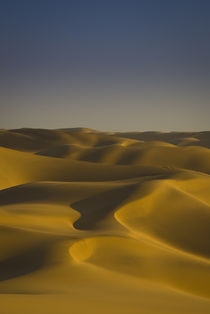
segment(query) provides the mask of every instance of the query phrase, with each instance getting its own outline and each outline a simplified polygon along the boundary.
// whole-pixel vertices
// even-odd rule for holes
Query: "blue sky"
[[[158,0],[128,0],[96,1],[90,0],[28,1],[2,0],[0,6],[0,128],[35,127],[57,128],[81,126],[104,130],[140,130],[190,130],[195,131],[209,129],[210,104],[210,2],[206,0],[178,0],[174,1]]]

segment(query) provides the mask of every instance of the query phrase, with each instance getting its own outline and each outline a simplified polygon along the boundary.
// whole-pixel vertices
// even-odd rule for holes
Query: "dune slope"
[[[163,313],[210,313],[210,150],[210,132],[190,133],[162,133],[158,132],[108,133],[81,128],[55,130],[33,129],[0,130],[0,314],[24,313],[120,313],[144,314]]]

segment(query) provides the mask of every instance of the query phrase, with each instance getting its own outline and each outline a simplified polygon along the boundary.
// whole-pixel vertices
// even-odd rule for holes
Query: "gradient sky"
[[[73,0],[0,0],[0,128],[39,127],[48,128],[77,127],[87,127],[102,130],[124,131],[139,130],[160,130],[164,131],[175,130],[197,131],[210,130],[210,0]]]

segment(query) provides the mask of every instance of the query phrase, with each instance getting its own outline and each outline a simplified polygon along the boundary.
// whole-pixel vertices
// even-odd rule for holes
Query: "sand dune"
[[[159,132],[108,133],[84,128],[72,128],[56,130],[32,129],[4,130],[0,131],[0,271],[0,314],[25,313],[122,313],[141,314],[164,313],[210,313],[210,248],[209,244],[210,230],[210,132],[163,133]]]

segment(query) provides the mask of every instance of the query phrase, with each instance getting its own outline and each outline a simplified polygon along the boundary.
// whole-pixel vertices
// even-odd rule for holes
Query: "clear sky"
[[[139,130],[160,130],[164,131],[175,130],[210,130],[210,0],[73,0],[0,0],[0,128],[36,127],[51,128],[74,127],[87,127],[102,130],[124,131]]]

